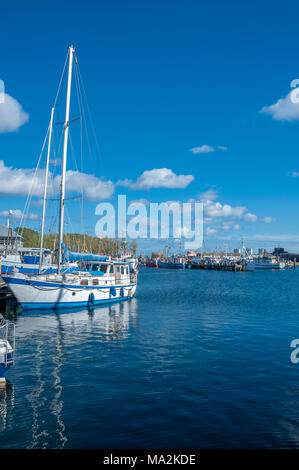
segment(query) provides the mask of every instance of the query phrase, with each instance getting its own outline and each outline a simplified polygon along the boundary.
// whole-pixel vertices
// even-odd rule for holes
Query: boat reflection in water
[[[4,429],[9,428],[9,422],[12,415],[13,410],[14,406],[14,386],[8,379],[4,387],[0,387],[0,432],[6,430]]]
[[[18,358],[10,380],[14,385],[8,382],[6,388],[0,392],[0,432],[8,429],[9,418],[14,421],[18,420],[27,429],[26,448],[62,448],[66,446],[68,441],[68,432],[64,421],[65,411],[65,398],[71,391],[72,395],[85,393],[89,378],[88,371],[89,364],[93,365],[93,374],[96,370],[97,378],[101,382],[101,369],[97,369],[103,362],[108,348],[102,343],[113,342],[120,343],[128,338],[131,328],[137,322],[137,299],[133,299],[129,302],[121,303],[89,309],[41,310],[23,312],[16,320]],[[14,410],[14,393],[19,389],[20,394],[24,394],[22,407]],[[24,408],[24,398],[27,404]]]

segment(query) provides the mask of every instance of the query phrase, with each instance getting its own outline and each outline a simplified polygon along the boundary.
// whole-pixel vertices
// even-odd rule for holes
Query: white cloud
[[[68,192],[82,192],[86,199],[93,201],[110,198],[114,192],[114,184],[112,181],[108,181],[98,178],[94,175],[82,173],[78,171],[67,170],[66,175],[66,188]],[[60,176],[55,179],[59,188]]]
[[[27,122],[29,118],[29,114],[24,111],[21,106],[16,99],[7,94],[4,94],[4,101],[0,103],[0,133],[4,133],[17,131],[23,124]]]
[[[218,191],[213,189],[210,189],[204,192],[199,194],[198,197],[200,200],[201,201],[214,200],[218,198]]]
[[[246,207],[244,206],[239,206],[233,207],[227,204],[222,205],[220,202],[215,202],[210,200],[206,200],[208,201],[205,201],[204,210],[205,214],[209,217],[242,217],[245,211],[246,211]]]
[[[44,184],[44,170],[38,170],[35,175],[35,169],[21,169],[6,166],[4,162],[0,160],[0,196],[27,196],[30,190],[32,191],[32,196],[39,197],[43,196]],[[114,186],[113,182],[104,180],[92,175],[70,170],[66,172],[66,189],[68,193],[73,192],[78,192],[82,191],[86,199],[91,200],[98,200],[111,197],[114,191]],[[48,193],[54,192],[59,193],[61,176],[59,175],[54,178],[52,190]]]
[[[198,154],[209,153],[213,152],[217,149],[218,150],[227,151],[228,149],[228,147],[224,146],[217,146],[216,148],[209,145],[204,144],[204,145],[198,147],[194,147],[188,150],[194,154]]]
[[[177,175],[170,169],[165,168],[156,169],[148,170],[144,171],[141,176],[139,176],[136,182],[129,180],[121,180],[117,182],[117,185],[128,187],[129,189],[138,190],[156,188],[184,188],[188,186],[195,178],[191,175]]]
[[[293,172],[292,171],[291,176],[297,178],[295,177],[299,177],[299,172]]]
[[[217,230],[215,228],[207,227],[206,232],[207,235],[212,235],[217,233]]]
[[[204,144],[204,145],[197,147],[195,147],[188,150],[194,154],[207,153],[213,152],[215,151],[214,147],[212,147],[208,145]]]
[[[236,206],[234,207],[228,204],[223,204],[218,201],[214,200],[218,198],[218,191],[211,189],[207,191],[199,194],[198,198],[204,205],[204,220],[210,223],[215,222],[220,218],[235,218],[243,220],[247,222],[256,222],[258,218],[256,215],[248,212],[246,206]],[[233,221],[228,221],[226,220],[223,224],[221,228],[224,230],[228,230],[232,227]],[[236,223],[233,230],[239,230],[240,226]]]
[[[21,219],[23,215],[23,211],[19,210],[21,209],[15,209],[17,210],[13,210],[13,212],[11,216],[14,219]],[[31,220],[35,220],[40,218],[39,214],[31,213],[25,218],[29,218]],[[9,211],[7,210],[0,212],[0,217],[7,218],[8,218],[9,214]]]
[[[269,106],[265,106],[259,111],[262,113],[271,115],[273,119],[283,121],[291,121],[299,119],[299,103],[294,103],[291,99],[291,95],[294,91],[293,89],[288,95],[280,99],[275,103]]]
[[[254,214],[250,213],[246,213],[244,216],[244,220],[248,222],[256,222],[257,220],[257,216]]]
[[[129,188],[132,184],[133,183],[132,180],[128,179],[124,179],[122,180],[118,180],[116,184],[118,186],[127,187]]]
[[[3,160],[0,160],[0,196],[27,196],[32,186],[33,188],[33,195],[40,197],[43,193],[43,188],[44,172],[41,170],[38,171],[34,179],[34,169],[21,169],[6,166]]]
[[[276,221],[276,218],[269,217],[265,217],[261,220],[263,220],[263,222],[268,223],[268,224]]]

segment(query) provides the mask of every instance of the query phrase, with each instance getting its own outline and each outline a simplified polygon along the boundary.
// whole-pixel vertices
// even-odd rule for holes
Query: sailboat
[[[64,214],[67,156],[71,89],[73,62],[75,55],[74,47],[70,46],[68,50],[68,73],[64,127],[62,166],[59,213],[58,260],[57,273],[41,273],[32,275],[16,272],[5,274],[1,276],[24,309],[60,308],[89,306],[126,300],[132,298],[136,292],[138,271],[130,269],[130,265],[128,262],[105,259],[90,260],[92,265],[90,270],[84,269],[68,273],[63,271],[63,253],[64,249],[63,242]],[[53,122],[53,111],[52,113],[50,126]],[[42,228],[41,241],[43,238],[43,226]],[[45,189],[47,184],[47,176],[46,174]],[[41,254],[43,247],[41,242]]]

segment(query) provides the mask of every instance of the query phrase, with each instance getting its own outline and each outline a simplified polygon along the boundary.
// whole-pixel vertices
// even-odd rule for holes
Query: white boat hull
[[[256,263],[255,265],[255,269],[283,269],[285,268],[285,264],[283,263]]]
[[[70,284],[63,284],[52,282],[46,282],[33,279],[21,275],[9,276],[3,276],[3,278],[17,299],[24,309],[60,308],[100,305],[98,304],[127,300],[134,296],[136,289],[136,283],[131,283],[116,285],[100,285],[95,287]]]

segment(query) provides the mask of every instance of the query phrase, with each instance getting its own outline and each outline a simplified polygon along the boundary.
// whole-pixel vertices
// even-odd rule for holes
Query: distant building
[[[284,248],[278,247],[276,247],[273,252],[273,255],[280,258],[287,260],[293,261],[295,260],[299,261],[299,254],[297,253],[290,253],[284,250]]]
[[[16,248],[20,248],[23,247],[24,239],[14,231],[10,228],[4,225],[0,224],[0,251],[4,251],[8,249]]]
[[[266,255],[264,254],[268,251],[264,248],[259,248],[258,250],[258,254],[261,255]]]
[[[274,247],[273,255],[278,256],[280,256],[284,254],[284,255],[288,253],[289,252],[285,251],[285,249],[281,247],[276,247],[275,249]]]
[[[253,253],[253,249],[251,248],[246,248],[246,251],[247,255],[252,255]]]
[[[233,252],[235,254],[240,254],[241,250],[238,248],[236,249],[234,249]]]

